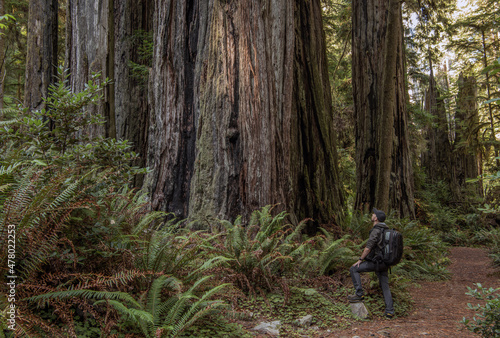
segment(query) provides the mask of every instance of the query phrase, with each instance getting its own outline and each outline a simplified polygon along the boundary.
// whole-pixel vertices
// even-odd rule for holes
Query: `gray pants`
[[[377,269],[377,264],[373,262],[369,261],[362,261],[358,267],[353,266],[350,268],[350,272],[354,287],[356,291],[356,296],[363,296],[364,294],[361,281],[360,273],[365,272],[375,272],[378,277],[380,286],[382,290],[386,307],[385,312],[393,314],[394,312],[393,302],[391,292],[389,286],[388,268],[384,264],[378,265],[378,272]]]

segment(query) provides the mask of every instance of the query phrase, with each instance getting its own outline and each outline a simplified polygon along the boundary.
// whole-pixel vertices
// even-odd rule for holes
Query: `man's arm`
[[[370,248],[366,247],[363,251],[360,257],[357,262],[352,265],[358,267],[359,265],[369,253],[371,250]]]

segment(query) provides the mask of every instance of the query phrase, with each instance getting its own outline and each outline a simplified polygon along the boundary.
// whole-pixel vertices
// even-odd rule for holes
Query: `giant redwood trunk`
[[[264,205],[280,203],[279,208],[287,210],[295,220],[312,216],[318,223],[339,222],[343,216],[343,198],[338,179],[338,169],[320,4],[320,0],[260,0],[210,0],[204,1],[156,0],[154,62],[150,80],[150,99],[151,109],[148,166],[153,169],[146,182],[155,208],[171,211],[182,218],[188,216],[199,220],[215,218],[233,219],[238,215],[248,215],[251,211]]]
[[[30,0],[29,5],[28,28],[28,47],[26,65],[26,72],[25,89],[24,106],[34,110],[40,110],[46,107],[42,99],[47,97],[49,85],[55,81],[57,66],[58,9],[58,0]]]
[[[413,172],[409,147],[408,120],[406,105],[406,88],[404,80],[404,65],[403,32],[400,1],[394,0],[368,0],[366,1],[353,1],[353,60],[352,65],[354,102],[356,126],[355,130],[356,144],[356,192],[355,209],[365,213],[376,207],[380,209],[397,211],[401,217],[414,217],[413,182]]]

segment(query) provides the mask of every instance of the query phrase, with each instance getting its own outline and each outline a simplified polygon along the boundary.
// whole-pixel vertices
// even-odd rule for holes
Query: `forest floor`
[[[350,328],[339,331],[335,331],[323,337],[351,338],[357,336],[361,338],[370,337],[389,337],[393,338],[406,337],[477,337],[479,336],[467,330],[463,324],[458,323],[465,317],[471,320],[475,312],[467,308],[467,303],[477,304],[479,302],[466,294],[468,286],[473,287],[473,283],[480,283],[485,287],[500,287],[500,273],[492,267],[491,262],[485,249],[477,248],[453,247],[450,251],[451,264],[449,268],[452,277],[447,281],[427,282],[421,282],[419,287],[413,287],[410,291],[414,304],[413,308],[409,315],[405,317],[395,318],[390,320],[378,318],[368,321],[353,321]]]

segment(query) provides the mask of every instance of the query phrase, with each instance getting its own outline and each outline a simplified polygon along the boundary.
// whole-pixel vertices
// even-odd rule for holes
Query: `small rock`
[[[297,320],[297,322],[298,326],[307,327],[311,325],[313,317],[312,315],[307,315]]]
[[[377,334],[383,337],[389,337],[391,336],[390,332],[385,330],[380,330],[382,331],[378,331]]]
[[[272,322],[262,322],[257,326],[252,329],[252,330],[260,332],[269,334],[273,336],[278,336],[279,334],[278,326],[281,325],[281,321],[274,321]]]
[[[359,302],[357,303],[350,303],[351,310],[354,316],[360,319],[366,319],[369,317],[369,313],[367,309],[364,304],[365,303]]]

